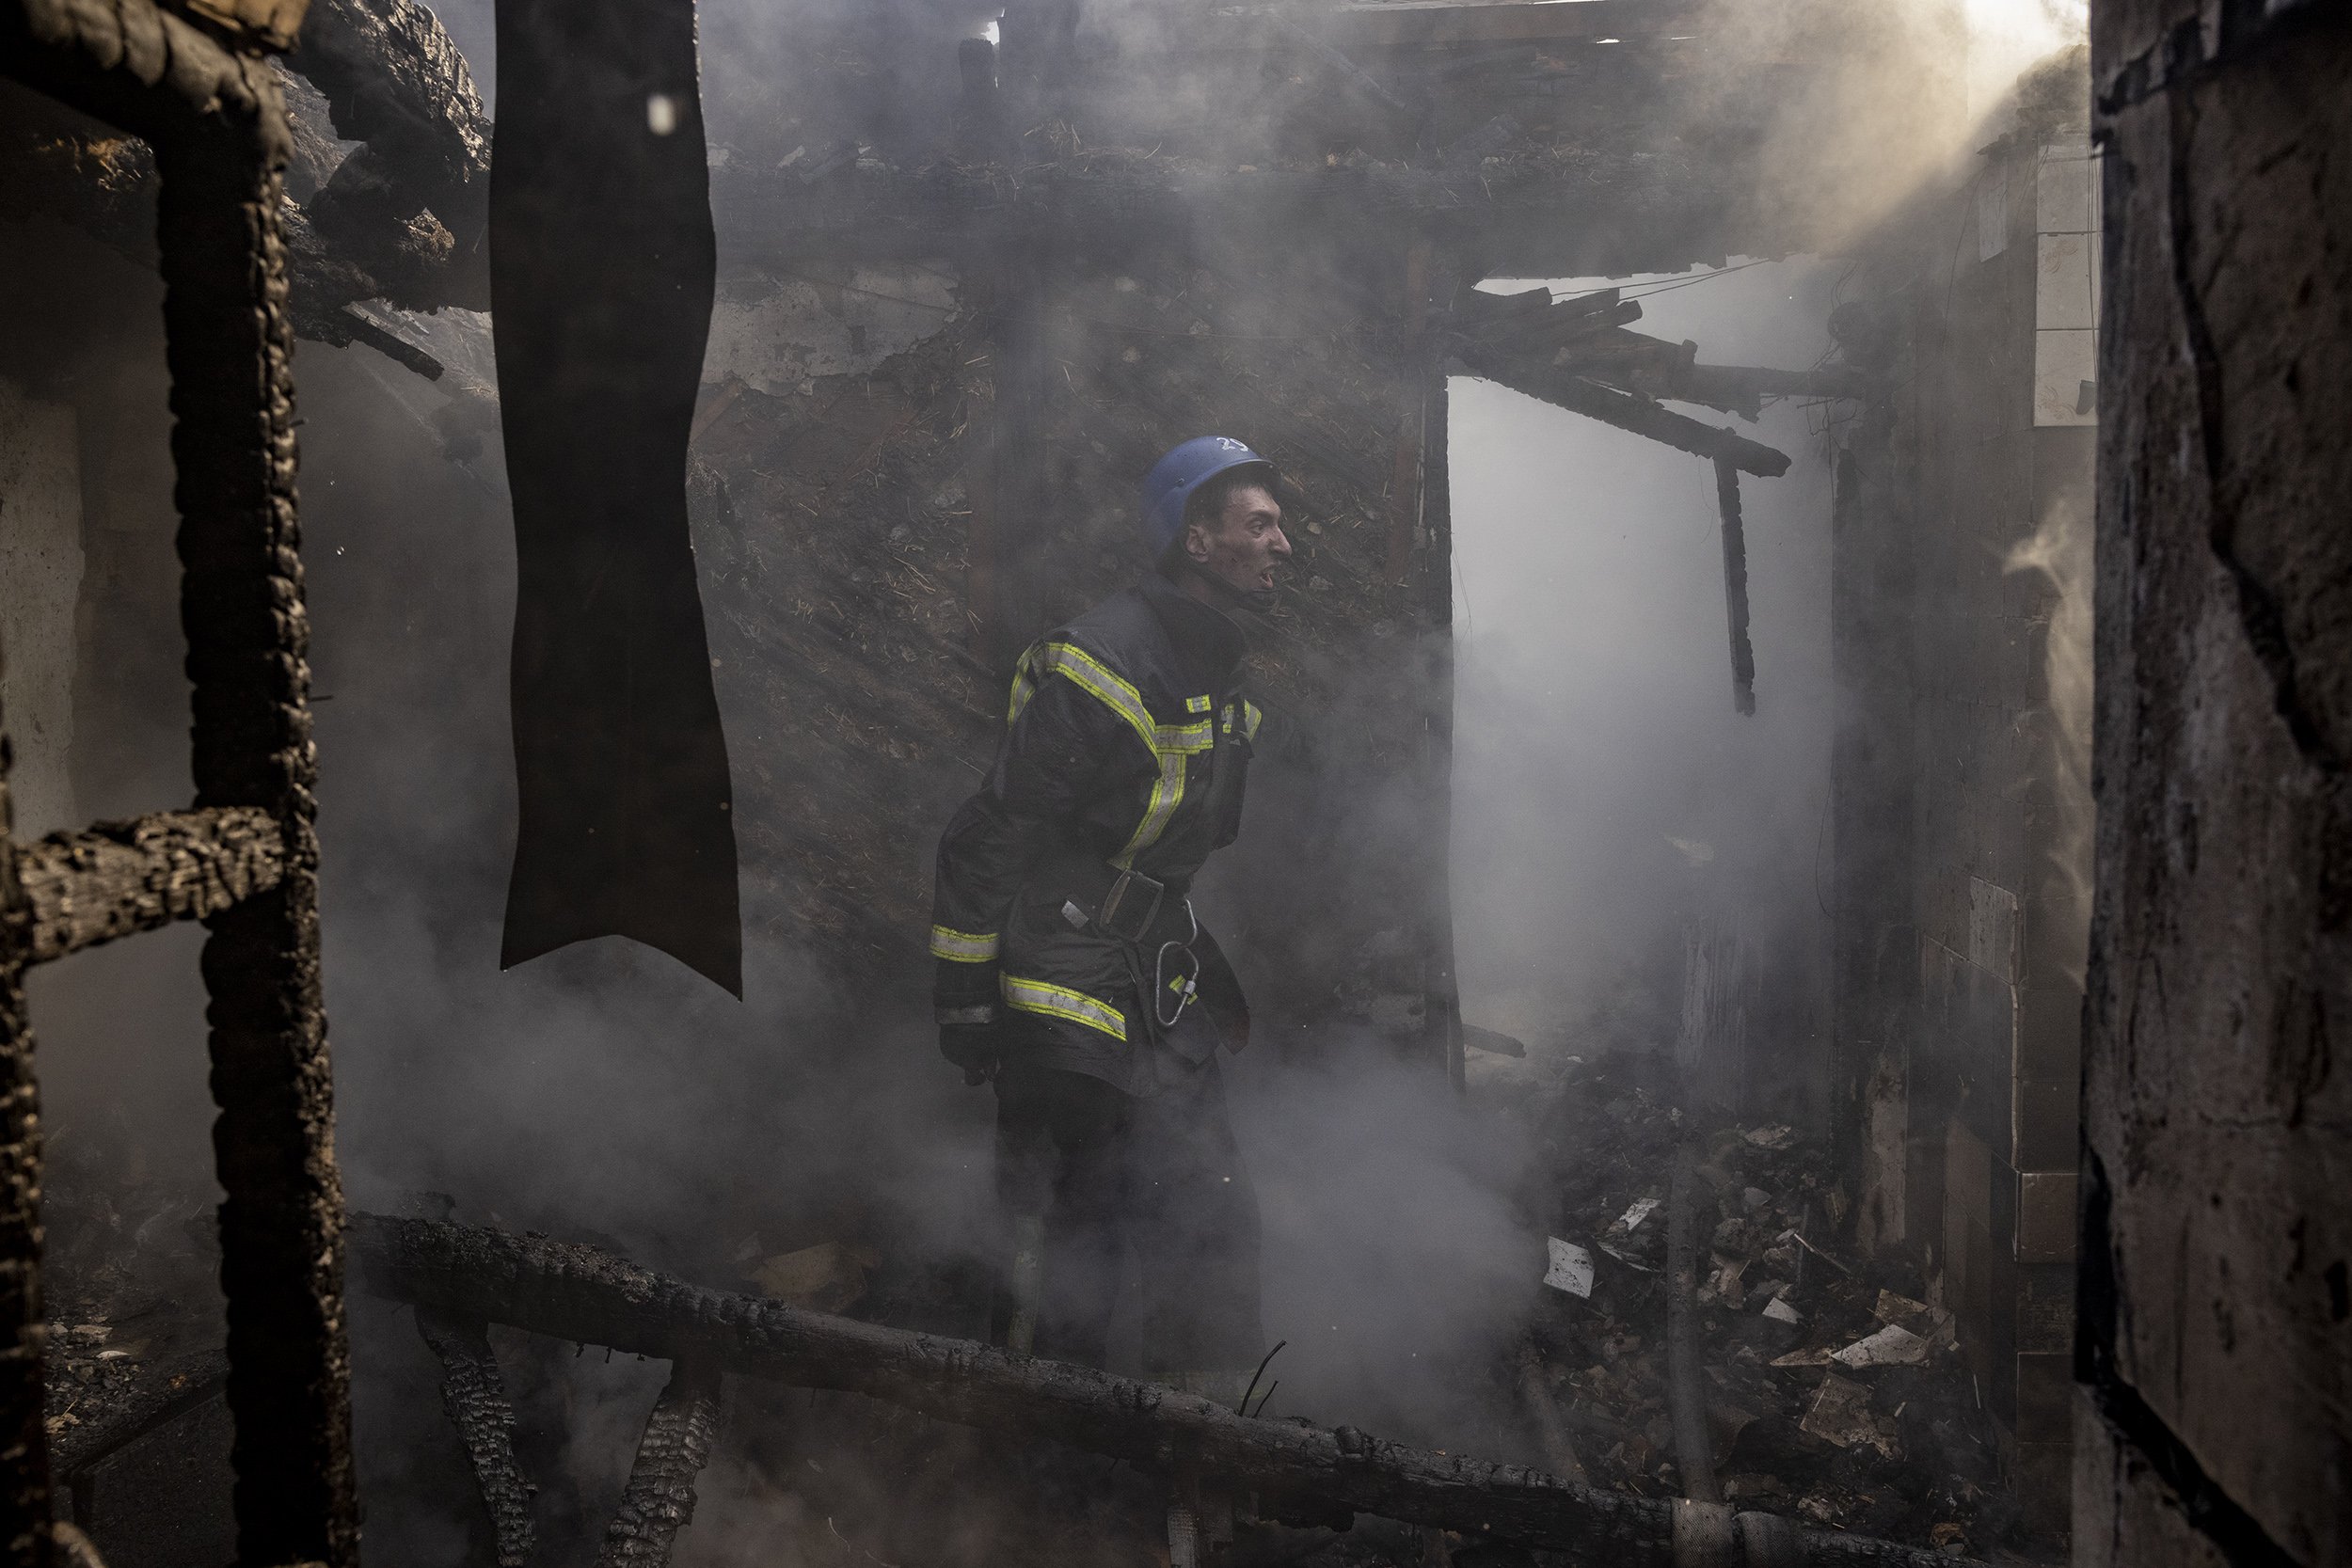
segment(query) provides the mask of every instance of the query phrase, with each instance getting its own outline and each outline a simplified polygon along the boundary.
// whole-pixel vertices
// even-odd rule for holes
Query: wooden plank
[[[809,1386],[851,1390],[951,1422],[1022,1431],[1158,1470],[1179,1453],[1200,1474],[1384,1517],[1574,1553],[1626,1568],[1683,1563],[1699,1535],[1786,1543],[1788,1556],[1715,1559],[1724,1562],[1952,1568],[1959,1559],[1838,1530],[1801,1529],[1772,1516],[1677,1504],[1582,1486],[1534,1470],[1399,1446],[1354,1429],[1245,1418],[1216,1401],[1087,1368],[797,1308],[774,1300],[723,1292],[665,1276],[590,1246],[439,1222],[353,1214],[353,1259],[365,1288],[394,1299],[512,1324],[536,1333]]]
[[[282,872],[283,849],[278,825],[269,814],[255,807],[155,814],[127,822],[102,824],[79,833],[58,833],[13,851],[31,913],[28,956],[36,963],[184,919],[203,919],[276,886]]]
[[[691,1521],[696,1499],[694,1482],[708,1458],[719,1426],[721,1378],[717,1369],[681,1360],[650,1414],[621,1501],[605,1533],[596,1568],[665,1568],[678,1530]]]

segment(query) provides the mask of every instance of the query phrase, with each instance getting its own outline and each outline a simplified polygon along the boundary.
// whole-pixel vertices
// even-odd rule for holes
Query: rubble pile
[[[1646,1496],[1682,1495],[1669,1420],[1666,1261],[1673,1160],[1686,1142],[1694,1152],[1695,1318],[1714,1463],[1726,1503],[1994,1560],[2055,1560],[2057,1545],[2026,1539],[2002,1484],[1997,1431],[1962,1354],[1949,1312],[1916,1298],[1915,1282],[1850,1254],[1837,1238],[1851,1200],[1823,1147],[1786,1126],[1687,1115],[1672,1103],[1671,1065],[1653,1057],[1614,1056],[1571,1066],[1542,1122],[1547,1159],[1521,1200],[1550,1236],[1549,1266],[1523,1351],[1591,1482]],[[1523,1402],[1539,1397],[1516,1368]]]
[[[48,1313],[46,1422],[54,1473],[67,1480],[183,1408],[215,1392],[225,1373],[216,1226],[211,1202],[135,1168],[120,1173],[69,1135],[54,1146],[43,1196],[48,1247],[44,1281]]]

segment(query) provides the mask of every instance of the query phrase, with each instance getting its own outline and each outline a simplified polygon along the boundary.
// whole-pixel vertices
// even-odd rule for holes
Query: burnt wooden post
[[[716,1365],[680,1360],[651,1412],[615,1516],[608,1527],[597,1559],[598,1568],[660,1568],[667,1563],[678,1530],[691,1521],[695,1502],[694,1481],[707,1462],[718,1432],[722,1378]]]
[[[1744,716],[1753,716],[1756,710],[1754,657],[1749,628],[1750,618],[1742,509],[1738,468],[1729,456],[1718,455],[1713,461],[1721,523],[1728,637],[1736,711]]]
[[[116,915],[50,936],[56,952],[152,925],[153,890],[193,834],[205,863],[228,863],[259,813],[276,829],[276,854],[243,858],[233,897],[165,899],[164,914],[203,916],[212,931],[201,960],[210,1004],[216,1174],[226,1195],[220,1212],[240,1562],[253,1568],[300,1562],[337,1568],[357,1561],[358,1521],[349,1443],[349,1378],[342,1301],[342,1200],[331,1144],[331,1094],[319,987],[314,778],[298,524],[281,173],[292,144],[279,87],[261,51],[289,43],[300,5],[243,0],[203,31],[145,0],[86,8],[59,0],[0,2],[0,60],[25,83],[150,141],[161,174],[157,224],[172,411],[197,813],[129,840],[121,871],[87,879],[81,895],[119,899]],[[12,1400],[5,1449],[11,1563],[38,1564],[50,1556],[40,1405],[38,1150],[27,1036],[15,975],[32,943],[12,847],[1,890],[11,912],[0,974],[0,1153],[9,1182],[0,1205],[6,1306],[16,1341],[0,1396]]]
[[[535,1489],[522,1475],[513,1447],[514,1414],[484,1321],[445,1314],[421,1307],[415,1313],[420,1336],[443,1368],[441,1393],[444,1411],[457,1429],[493,1529],[496,1568],[523,1568],[536,1550],[536,1535],[530,1501]]]
[[[274,816],[283,839],[283,871],[276,888],[211,918],[201,966],[209,993],[216,1171],[225,1194],[220,1214],[241,1561],[255,1564],[355,1560],[358,1526],[348,1448],[348,1370],[341,1297],[341,1192],[331,1148],[331,1089],[319,984],[314,754],[308,701],[308,628],[299,556],[286,258],[278,219],[287,127],[274,91],[258,99],[253,128],[222,126],[159,143],[159,220],[183,568],[182,615],[193,689],[193,768],[199,807],[254,806]]]

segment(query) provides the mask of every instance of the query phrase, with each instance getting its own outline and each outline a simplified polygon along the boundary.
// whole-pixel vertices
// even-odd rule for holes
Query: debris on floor
[[[2056,1560],[2056,1544],[2026,1539],[2001,1476],[1997,1427],[1982,1406],[1948,1311],[1903,1293],[1838,1239],[1851,1199],[1822,1147],[1786,1124],[1747,1125],[1675,1107],[1671,1062],[1620,1053],[1567,1063],[1564,1076],[1519,1113],[1533,1118],[1546,1156],[1519,1196],[1528,1219],[1548,1236],[1547,1289],[1532,1291],[1530,1342],[1577,1456],[1593,1483],[1648,1496],[1679,1495],[1667,1400],[1665,1195],[1677,1145],[1691,1139],[1697,1148],[1696,1227],[1702,1248],[1694,1291],[1717,1468],[1727,1502],[1992,1560]],[[1592,1271],[1581,1291],[1560,1287],[1561,1258],[1580,1252]]]

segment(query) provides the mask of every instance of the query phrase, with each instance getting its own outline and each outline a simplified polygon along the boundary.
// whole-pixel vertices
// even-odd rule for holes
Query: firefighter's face
[[[1222,512],[1211,522],[1191,524],[1185,536],[1185,550],[1196,563],[1243,595],[1263,598],[1274,594],[1276,569],[1291,556],[1291,547],[1281,529],[1281,509],[1266,486],[1243,484],[1228,495]]]

